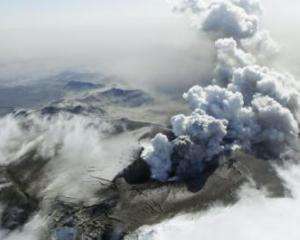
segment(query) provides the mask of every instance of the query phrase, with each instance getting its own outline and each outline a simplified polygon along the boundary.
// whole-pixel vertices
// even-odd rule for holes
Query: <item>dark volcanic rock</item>
[[[7,169],[1,168],[0,171],[0,202],[5,204],[9,203],[8,204],[12,206],[17,205],[23,205],[28,203],[28,199],[26,195],[18,186],[18,185],[13,182],[10,178],[6,170]]]
[[[48,106],[41,109],[41,114],[44,115],[49,115],[49,116],[58,114],[59,113],[64,112],[74,114],[94,113],[102,114],[102,115],[106,112],[100,108],[92,107],[94,106],[85,107],[81,105],[76,105],[74,106],[66,106],[62,107],[56,106]]]
[[[17,161],[13,162],[7,166],[3,167],[0,173],[1,178],[0,191],[0,201],[5,207],[1,219],[1,227],[11,230],[22,226],[32,215],[38,208],[39,201],[36,197],[37,190],[43,187],[38,180],[44,166],[47,162],[47,160],[37,157],[34,151],[26,154]]]
[[[153,125],[152,123],[146,122],[137,121],[131,120],[127,118],[120,118],[122,119],[117,119],[112,121],[112,124],[115,130],[114,133],[121,133],[127,131],[131,131],[145,127]]]
[[[102,84],[95,84],[90,82],[86,82],[76,81],[72,80],[74,81],[70,81],[65,85],[65,89],[67,90],[76,91],[82,91],[94,89],[104,87],[104,85]]]
[[[147,139],[151,139],[155,137],[158,133],[160,133],[166,136],[168,136],[167,137],[169,141],[173,141],[176,137],[172,130],[163,126],[158,125],[154,125],[151,129],[152,130],[142,135],[139,139],[140,140]]]
[[[139,159],[135,161],[130,165],[123,171],[123,176],[127,183],[132,184],[140,184],[145,183],[149,181],[151,176],[150,166],[142,159]]]
[[[125,234],[122,230],[122,228],[120,227],[114,227],[109,225],[107,226],[106,226],[105,230],[102,236],[101,240],[122,240],[124,238]]]
[[[44,115],[51,115],[56,114],[60,112],[60,109],[57,107],[51,106],[47,106],[49,107],[45,107],[41,110],[41,114]]]
[[[50,159],[46,159],[41,157],[37,154],[35,150],[25,154],[16,161],[13,162],[6,167],[6,170],[8,174],[10,179],[22,189],[22,191],[27,193],[32,196],[36,194],[38,190],[43,188],[43,183],[39,180],[41,176],[42,178],[44,166],[48,163]]]
[[[67,111],[69,111],[71,113],[75,114],[79,114],[83,112],[84,111],[84,107],[80,105],[78,105],[71,108],[68,108]]]
[[[5,229],[13,230],[25,224],[29,217],[31,213],[31,209],[28,209],[28,206],[24,206],[18,207],[15,206],[11,207],[7,207],[2,214],[1,221],[1,227],[3,227]]]
[[[128,90],[117,88],[113,88],[108,90],[91,95],[83,99],[82,100],[82,101],[87,102],[99,102],[103,104],[112,104],[124,107],[138,107],[144,105],[149,104],[153,102],[153,98],[148,94],[145,92],[141,90]]]
[[[120,178],[124,178],[127,183],[130,184],[141,184],[149,182],[151,178],[151,172],[150,167],[140,156],[143,150],[143,148],[138,148],[135,153],[133,157],[134,161],[119,174],[115,177],[114,182],[118,179]]]
[[[109,98],[112,103],[132,107],[137,107],[142,105],[151,103],[154,99],[146,93],[140,90],[126,90],[117,88],[113,88],[111,89],[106,91],[102,93],[102,96],[106,97],[108,100]]]
[[[26,117],[30,114],[29,113],[27,110],[23,109],[18,109],[20,110],[14,110],[12,113],[16,118],[21,117]]]
[[[15,181],[5,169],[1,169],[0,174],[1,179],[0,186],[0,203],[4,204],[5,207],[1,217],[1,227],[6,229],[13,230],[23,225],[37,208],[37,200],[29,196],[24,190],[22,185]]]

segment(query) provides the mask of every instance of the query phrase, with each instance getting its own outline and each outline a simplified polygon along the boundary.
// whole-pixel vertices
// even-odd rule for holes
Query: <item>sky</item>
[[[189,86],[201,76],[202,72],[206,72],[210,53],[206,45],[206,52],[202,51],[203,41],[210,45],[206,40],[199,40],[199,33],[191,28],[189,23],[172,12],[170,7],[165,1],[157,0],[142,1],[134,0],[103,0],[99,1],[93,0],[33,1],[16,0],[8,1],[0,1],[0,83],[10,78],[26,79],[44,74],[69,68],[76,69],[92,69],[109,75],[113,75],[133,83],[159,83],[172,81],[176,82],[180,81]]]
[[[32,27],[37,26],[41,27],[50,26],[57,26],[57,24],[78,26],[76,25],[97,25],[102,23],[97,20],[102,17],[115,16],[124,17],[123,20],[127,17],[127,21],[136,17],[141,17],[144,19],[156,19],[163,16],[168,17],[166,13],[166,4],[164,0],[150,0],[146,1],[132,0],[0,0],[0,28],[3,29]],[[276,13],[275,21],[282,18],[295,20],[297,9],[300,6],[299,1],[295,0],[284,1],[291,3],[285,6],[285,10],[280,7],[283,1],[275,0],[261,0],[265,5],[272,8]]]
[[[36,0],[2,0],[0,3],[0,15],[1,29],[11,29],[49,27],[96,26],[102,25],[107,23],[104,19],[110,18],[109,21],[121,19],[126,22],[133,21],[142,17],[144,22],[145,21],[153,20],[164,15],[161,10],[161,6],[165,5],[163,1],[153,0],[147,1],[125,0],[68,0],[44,0],[40,1]],[[155,8],[155,15],[152,13]]]
[[[145,1],[137,0],[0,0],[0,83],[9,82],[17,78],[23,81],[67,69],[89,69],[102,72],[108,75],[116,75],[135,84],[145,83],[183,85],[185,89],[199,81],[205,81],[209,76],[213,59],[213,44],[207,41],[207,37],[191,27],[189,22],[184,18],[173,13],[165,0],[149,0]],[[296,0],[283,1],[279,0],[262,0],[265,7],[265,22],[276,40],[282,45],[283,50],[280,64],[299,75],[298,64],[300,60],[300,55],[293,50],[300,40],[298,30],[300,1]]]

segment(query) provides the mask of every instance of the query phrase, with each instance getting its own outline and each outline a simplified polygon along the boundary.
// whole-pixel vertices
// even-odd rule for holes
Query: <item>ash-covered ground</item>
[[[76,82],[76,88],[69,89],[65,86],[74,85],[74,79],[69,79],[61,89],[64,96],[50,104],[32,109],[17,109],[1,118],[1,196],[1,238],[6,239],[115,239],[143,237],[147,233],[132,233],[144,225],[155,224],[181,213],[193,213],[207,209],[215,202],[231,205],[239,200],[238,190],[246,183],[250,183],[257,189],[265,189],[271,197],[282,197],[290,193],[269,161],[259,159],[239,151],[216,159],[206,166],[202,174],[181,180],[176,179],[176,172],[170,181],[158,181],[152,177],[150,165],[142,158],[143,148],[149,146],[151,139],[158,133],[164,134],[171,140],[176,137],[170,128],[168,119],[178,111],[189,113],[183,102],[176,95],[160,96],[136,89],[129,89],[119,83],[111,85],[101,79],[98,83]],[[174,170],[181,159],[185,159],[187,147],[178,145],[177,153],[173,157]]]

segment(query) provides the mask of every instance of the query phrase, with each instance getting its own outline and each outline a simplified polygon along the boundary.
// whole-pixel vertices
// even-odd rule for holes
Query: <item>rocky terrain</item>
[[[146,224],[154,224],[183,212],[193,212],[205,209],[215,202],[220,201],[226,204],[232,204],[237,200],[236,192],[243,183],[250,181],[259,189],[267,188],[272,197],[281,197],[285,195],[286,191],[270,162],[252,157],[241,152],[235,154],[218,160],[218,166],[207,170],[201,189],[194,192],[189,191],[186,184],[178,182],[160,183],[151,180],[148,166],[141,159],[137,159],[127,168],[113,180],[99,178],[99,190],[96,195],[98,199],[90,205],[83,202],[75,203],[71,200],[58,197],[47,203],[47,208],[41,209],[44,199],[40,199],[35,195],[39,184],[38,180],[43,172],[43,166],[47,163],[37,159],[33,160],[30,156],[1,169],[1,202],[6,205],[1,218],[1,227],[10,230],[21,228],[24,223],[38,211],[42,211],[47,219],[47,226],[41,234],[41,239],[69,240],[74,239],[121,239],[129,233]],[[139,151],[135,157],[139,158]]]
[[[81,239],[99,240],[104,239],[122,239],[141,226],[157,223],[181,213],[205,210],[215,202],[222,202],[226,204],[231,204],[237,201],[236,191],[246,182],[253,184],[259,189],[266,188],[272,197],[281,197],[288,193],[285,189],[272,166],[272,162],[253,157],[241,151],[223,155],[206,165],[201,178],[195,178],[191,175],[163,183],[152,179],[150,167],[141,156],[142,146],[158,133],[163,133],[171,140],[175,138],[173,132],[166,126],[158,124],[159,115],[156,111],[158,107],[153,104],[153,97],[139,90],[126,90],[113,88],[109,90],[91,92],[85,97],[74,100],[66,99],[59,101],[35,111],[20,111],[13,113],[14,118],[26,118],[36,114],[43,118],[53,118],[62,114],[87,116],[94,115],[109,122],[112,128],[106,133],[108,137],[130,133],[135,135],[135,147],[128,162],[110,178],[102,178],[101,174],[93,178],[97,184],[93,201],[76,200],[60,194],[48,197],[42,193],[49,183],[47,177],[52,158],[42,158],[36,149],[31,149],[7,164],[2,164],[0,173],[1,179],[0,201],[3,208],[1,215],[1,228],[8,234],[22,230],[31,219],[38,214],[44,219],[45,223],[38,231],[38,239],[70,240]],[[186,156],[185,151],[189,151],[189,145],[184,144],[184,140],[171,157],[174,170]],[[152,106],[152,117],[145,121],[141,112],[145,112]],[[124,109],[122,117],[114,113],[120,105]]]

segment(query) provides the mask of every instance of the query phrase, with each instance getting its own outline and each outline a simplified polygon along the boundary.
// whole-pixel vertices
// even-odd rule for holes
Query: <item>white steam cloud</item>
[[[170,157],[172,149],[172,145],[168,140],[166,136],[162,134],[157,134],[151,141],[151,145],[144,151],[143,152],[142,156],[143,158],[148,160],[148,164],[151,166],[152,178],[157,179],[161,179],[165,182],[168,178],[168,172],[171,167],[171,162]]]
[[[184,1],[182,7],[177,7],[183,12],[188,12],[198,21],[198,25],[215,40],[216,56],[216,64],[213,81],[208,87],[195,86],[182,96],[188,103],[192,111],[191,115],[187,116],[181,114],[173,117],[171,121],[173,130],[177,137],[187,137],[195,144],[205,146],[204,148],[199,148],[198,156],[203,156],[199,161],[208,161],[225,151],[229,151],[238,148],[257,154],[265,156],[278,158],[285,150],[296,148],[299,132],[299,93],[294,78],[290,75],[281,73],[262,64],[267,59],[278,51],[276,45],[269,35],[262,27],[260,21],[261,8],[258,1],[248,0],[229,0],[225,1],[201,1],[197,3],[193,1]],[[150,164],[156,164],[155,169],[166,169],[166,175],[172,170],[162,165],[165,163],[158,158],[159,154],[153,153],[146,156],[146,161]],[[199,11],[195,11],[195,6],[200,6]],[[153,173],[153,176],[160,176],[165,174],[158,174]],[[264,152],[259,152],[263,146]],[[164,160],[169,157],[164,155]],[[157,167],[160,161],[161,167]],[[159,180],[166,180],[159,178],[155,178]],[[156,156],[155,160],[152,156]]]
[[[212,3],[206,10],[204,20],[202,26],[203,30],[209,32],[219,35],[221,37],[233,37],[236,39],[251,37],[256,33],[258,26],[258,19],[256,15],[250,14],[243,8],[243,4],[237,5],[230,1],[222,1],[224,2]]]
[[[43,169],[44,174],[40,180],[42,187],[34,190],[37,196],[50,198],[61,197],[68,197],[76,201],[93,201],[95,192],[99,190],[100,184],[96,178],[100,176],[111,181],[122,169],[128,165],[132,151],[135,147],[137,139],[133,133],[126,133],[115,136],[113,138],[109,136],[113,129],[112,125],[98,117],[62,114],[56,116],[44,117],[37,113],[32,113],[28,116],[24,117],[21,116],[17,117],[10,115],[0,119],[0,134],[1,138],[0,143],[0,164],[3,165],[9,164],[19,159],[29,153],[34,152],[34,156],[39,162],[44,161],[45,165]]]

